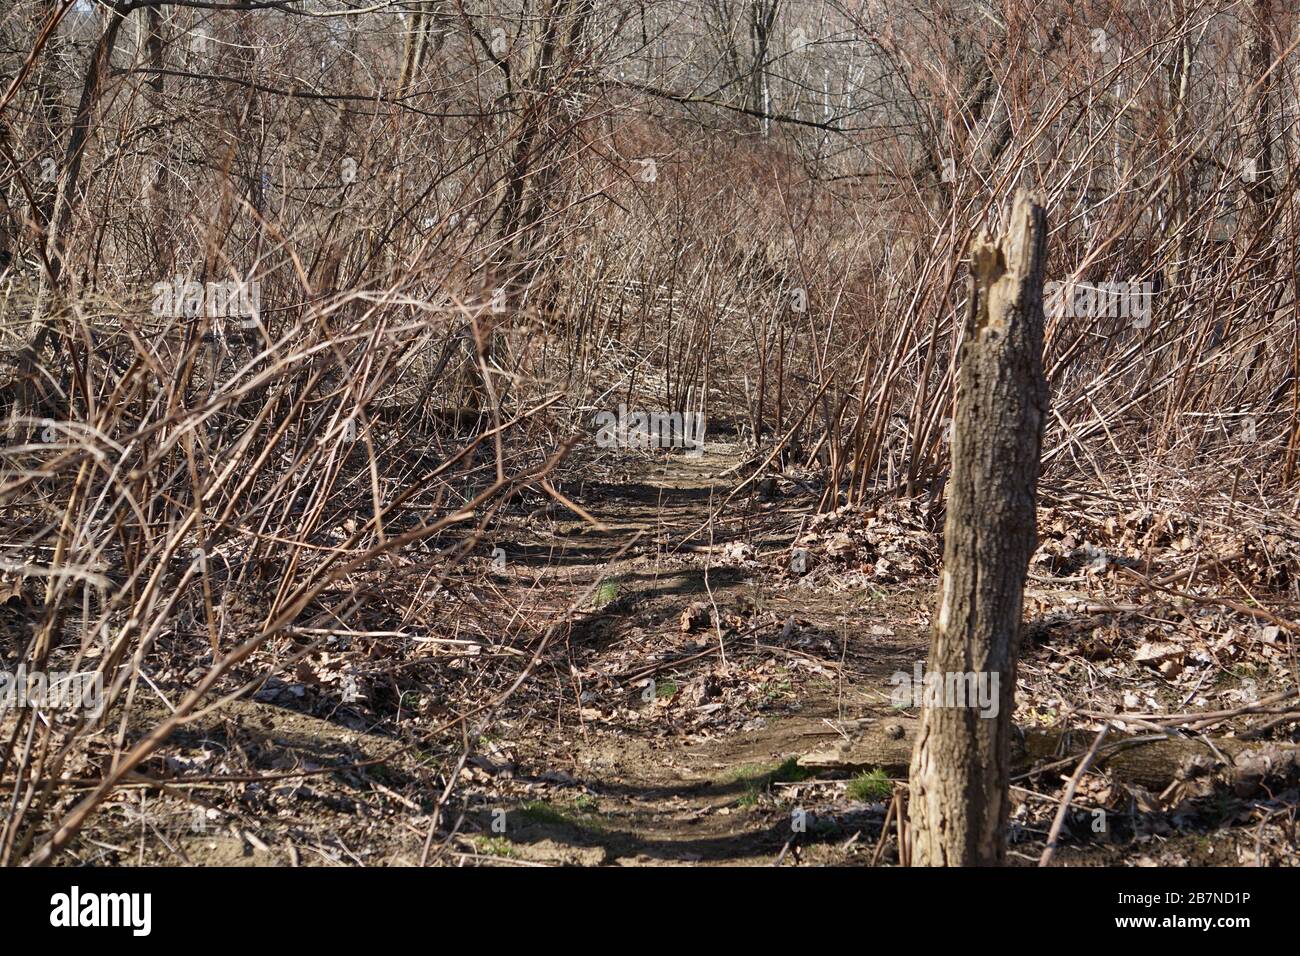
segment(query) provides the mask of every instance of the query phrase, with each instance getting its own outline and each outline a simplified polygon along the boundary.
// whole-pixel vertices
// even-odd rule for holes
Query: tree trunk
[[[1270,72],[1274,58],[1272,35],[1273,17],[1272,0],[1254,0],[1250,12],[1249,35],[1247,43],[1248,66],[1246,80],[1250,85],[1250,123],[1246,153],[1250,172],[1247,191],[1253,203],[1253,218],[1256,229],[1263,229],[1267,224],[1275,195],[1273,163],[1274,154],[1272,92],[1276,75]]]
[[[511,314],[527,294],[537,295],[536,287],[542,284],[555,237],[548,211],[561,183],[570,143],[578,118],[564,115],[562,104],[567,94],[581,82],[574,77],[580,63],[585,62],[588,24],[595,8],[592,0],[548,0],[532,25],[520,90],[513,101],[520,108],[521,118],[505,177],[499,216],[499,249],[488,268],[489,289],[502,291],[504,311]],[[462,404],[484,408],[497,402],[481,370],[494,360],[497,318],[490,314],[482,321],[476,353],[468,366],[469,379]]]
[[[959,673],[987,681],[997,707],[984,707],[958,693],[925,702],[911,768],[910,816],[914,863],[921,865],[996,865],[1004,860],[1010,766],[1009,743],[1020,638],[1024,579],[1036,538],[1035,513],[1042,431],[1047,409],[1047,391],[1042,369],[1043,318],[1042,293],[1046,230],[1044,209],[1022,192],[1017,197],[1003,236],[997,241],[982,235],[971,245],[969,306],[960,366],[938,616],[933,626],[927,673],[944,676],[946,688]]]
[[[47,257],[60,274],[66,264],[63,258],[65,234],[71,220],[72,212],[79,200],[81,170],[88,144],[92,134],[94,114],[103,84],[108,75],[112,56],[124,17],[120,11],[112,8],[103,14],[103,31],[91,54],[82,86],[79,103],[70,130],[57,185],[47,236]],[[57,282],[59,275],[50,278]]]

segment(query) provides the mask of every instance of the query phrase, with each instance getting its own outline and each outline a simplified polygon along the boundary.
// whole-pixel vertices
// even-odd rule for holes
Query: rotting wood
[[[1224,737],[1210,739],[1153,735],[1141,737],[1115,737],[1099,750],[1092,764],[1094,770],[1107,773],[1113,780],[1157,791],[1178,780],[1223,771],[1234,786],[1245,786],[1263,774],[1284,774],[1300,763],[1300,745],[1270,742],[1256,742]],[[839,744],[806,753],[798,758],[799,766],[809,770],[855,772],[879,768],[894,778],[907,779],[920,719],[900,716],[864,721],[852,721],[840,726],[851,736]],[[1046,772],[1075,762],[1086,753],[1094,734],[1015,728],[1011,734],[1010,766],[1013,773],[1022,776],[1038,769]],[[1232,767],[1225,767],[1215,753],[1215,749],[1234,761]]]
[[[1009,740],[1021,636],[1024,582],[1036,537],[1036,497],[1044,423],[1049,408],[1042,362],[1044,317],[1042,302],[1047,229],[1044,208],[1022,190],[1017,196],[1000,238],[982,235],[971,244],[968,313],[961,347],[938,612],[933,623],[926,671],[946,683],[953,675],[969,675],[991,688],[995,707],[977,710],[969,700],[926,701],[912,758],[908,812],[916,864],[928,866],[997,865],[1004,862],[1009,805]]]

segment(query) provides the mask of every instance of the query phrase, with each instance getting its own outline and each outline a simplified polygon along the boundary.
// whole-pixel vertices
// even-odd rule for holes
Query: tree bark
[[[970,250],[969,310],[961,352],[939,609],[932,631],[927,671],[934,675],[975,674],[988,681],[998,707],[981,709],[975,701],[943,700],[924,706],[911,768],[910,816],[914,862],[921,865],[995,865],[1004,861],[1010,767],[1009,742],[1020,639],[1024,578],[1036,538],[1035,514],[1042,432],[1047,409],[1047,391],[1042,368],[1043,319],[1042,292],[1046,229],[1043,208],[1022,192],[1017,197],[1005,231],[998,241],[982,234]]]

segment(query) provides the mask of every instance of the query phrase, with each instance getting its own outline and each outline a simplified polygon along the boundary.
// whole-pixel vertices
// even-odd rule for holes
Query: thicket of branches
[[[498,509],[521,495],[559,496],[549,476],[589,430],[593,411],[625,401],[731,418],[767,452],[820,478],[824,506],[933,488],[943,477],[968,244],[1018,185],[1037,189],[1049,207],[1051,280],[1151,283],[1152,321],[1057,314],[1048,323],[1047,364],[1054,408],[1045,447],[1047,474],[1106,480],[1111,462],[1202,466],[1219,486],[1230,472],[1278,495],[1294,495],[1300,434],[1300,341],[1296,283],[1297,19],[1281,2],[1040,3],[982,0],[903,4],[765,0],[514,0],[216,2],[13,0],[0,15],[0,336],[2,571],[36,588],[37,615],[5,617],[5,666],[98,668],[111,698],[104,716],[46,723],[19,711],[0,740],[0,861],[53,859],[90,813],[213,688],[231,694],[266,677],[244,663],[269,650],[280,667],[362,618],[406,624],[433,616],[433,595]],[[127,736],[127,713],[147,694],[145,660],[198,642],[208,656],[151,735]],[[157,284],[181,281],[257,283],[260,307],[250,319],[156,306]],[[522,620],[504,638],[540,654],[551,632]],[[95,784],[71,796],[58,782],[73,766]],[[485,702],[514,677],[485,676]]]

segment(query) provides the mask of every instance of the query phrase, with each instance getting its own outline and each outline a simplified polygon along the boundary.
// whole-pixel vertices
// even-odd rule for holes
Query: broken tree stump
[[[970,699],[925,701],[910,770],[909,818],[913,863],[932,866],[995,865],[1004,862],[1010,770],[1009,740],[1020,639],[1024,579],[1036,539],[1036,494],[1043,426],[1047,411],[1047,390],[1042,369],[1043,323],[1042,293],[1046,238],[1045,210],[1021,191],[999,240],[982,234],[970,247],[969,307],[960,353],[939,606],[932,629],[927,671],[934,676],[972,675],[990,686],[998,706],[980,710]]]

